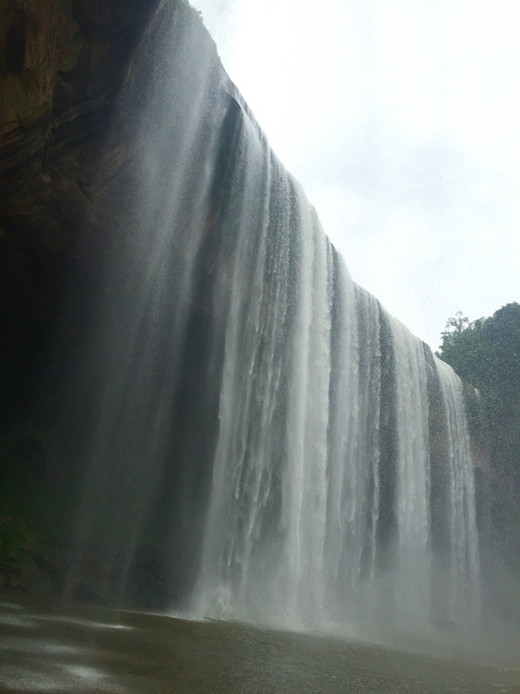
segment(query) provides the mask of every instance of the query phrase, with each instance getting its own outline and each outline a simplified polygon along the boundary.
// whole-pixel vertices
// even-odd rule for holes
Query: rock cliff
[[[134,167],[140,145],[132,136],[132,124],[125,130],[121,123],[138,119],[134,113],[122,113],[120,96],[131,83],[137,46],[160,5],[160,0],[6,0],[0,4],[0,394],[0,538],[0,587],[19,587],[33,592],[59,593],[78,500],[83,461],[76,443],[87,436],[98,402],[74,371],[92,335],[87,326],[100,303],[101,269],[108,257],[126,242],[120,212],[135,192]],[[167,0],[184,28],[193,26],[197,45],[207,52],[217,81],[228,80],[217,61],[215,47],[196,13],[184,0]],[[215,109],[224,123],[218,156],[225,158],[239,108],[229,93],[235,88],[229,83]],[[195,306],[203,328],[192,330],[191,354],[203,350],[205,323],[212,319],[207,308]],[[195,359],[195,366],[187,367],[182,393],[198,387]],[[213,218],[217,209],[220,188],[217,184],[212,196]],[[69,408],[66,425],[61,425],[60,410]],[[225,161],[215,177],[225,180]],[[206,260],[213,253],[210,239],[205,250]],[[178,426],[180,439],[186,426],[186,418]]]
[[[127,76],[134,47],[159,0],[6,0],[0,7],[0,333],[0,391],[5,394],[0,407],[0,423],[22,419],[30,401],[35,379],[44,361],[48,335],[61,304],[62,287],[77,246],[79,225],[92,216],[92,201],[123,155],[101,146],[118,96]]]

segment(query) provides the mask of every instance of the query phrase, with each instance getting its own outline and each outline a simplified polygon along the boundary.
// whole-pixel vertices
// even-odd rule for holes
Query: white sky
[[[316,209],[326,232],[343,256],[354,280],[377,297],[387,309],[436,350],[447,319],[459,309],[471,319],[491,315],[504,304],[520,299],[520,2],[514,0],[224,0],[192,0],[215,39],[227,71],[244,96],[284,166],[299,180]]]

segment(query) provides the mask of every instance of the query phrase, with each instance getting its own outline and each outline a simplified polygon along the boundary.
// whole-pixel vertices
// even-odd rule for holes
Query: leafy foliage
[[[502,307],[489,318],[481,318],[471,323],[460,311],[450,318],[442,335],[442,343],[438,356],[453,367],[459,376],[479,389],[486,407],[490,428],[490,448],[492,464],[495,470],[508,476],[520,487],[520,304],[514,302]]]

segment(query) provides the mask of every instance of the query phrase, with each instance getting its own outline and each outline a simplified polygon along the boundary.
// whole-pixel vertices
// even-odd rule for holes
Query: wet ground
[[[259,629],[232,623],[191,621],[167,616],[83,606],[47,609],[44,604],[12,598],[0,603],[0,692],[100,694],[105,692],[119,694],[205,693],[209,694],[348,693],[448,694],[453,693],[520,694],[520,661],[510,657],[501,663],[479,658],[473,663],[394,650],[381,646],[354,643],[332,638]]]

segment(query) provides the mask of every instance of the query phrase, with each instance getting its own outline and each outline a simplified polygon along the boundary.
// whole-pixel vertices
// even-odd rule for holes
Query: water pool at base
[[[329,637],[275,631],[238,624],[212,621],[200,622],[160,615],[88,606],[49,609],[41,603],[14,598],[0,603],[0,692],[32,694],[38,692],[67,693],[157,694],[170,693],[247,694],[360,692],[369,694],[400,693],[445,694],[470,692],[520,694],[520,661],[478,658],[473,662],[445,657],[406,652],[378,645],[349,642]]]

